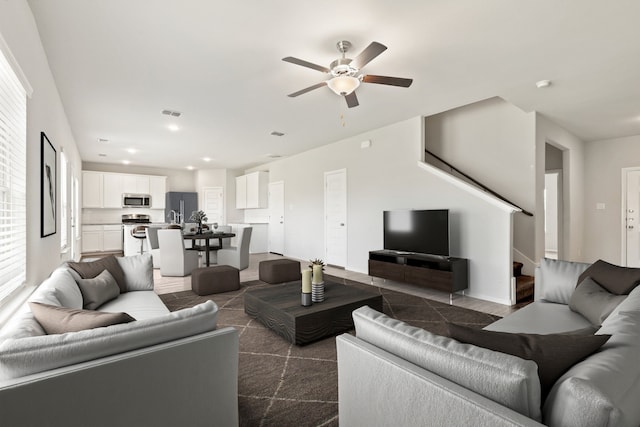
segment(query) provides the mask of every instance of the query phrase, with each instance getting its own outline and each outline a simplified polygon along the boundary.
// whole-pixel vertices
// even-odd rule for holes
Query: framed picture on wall
[[[41,132],[41,237],[45,237],[56,233],[56,182],[57,166],[56,151],[44,132]]]

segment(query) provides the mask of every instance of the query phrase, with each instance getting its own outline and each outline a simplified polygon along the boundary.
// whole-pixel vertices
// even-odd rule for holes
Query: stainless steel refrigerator
[[[198,194],[195,192],[166,192],[165,219],[168,223],[174,221],[178,223],[183,222],[188,222],[192,212],[198,210]]]

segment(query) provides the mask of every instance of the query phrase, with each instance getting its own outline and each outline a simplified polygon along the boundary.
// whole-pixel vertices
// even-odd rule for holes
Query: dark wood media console
[[[469,279],[468,270],[468,259],[451,257],[445,257],[423,254],[409,253],[389,250],[369,251],[369,275],[376,277],[427,287],[446,292],[451,294],[468,288]]]

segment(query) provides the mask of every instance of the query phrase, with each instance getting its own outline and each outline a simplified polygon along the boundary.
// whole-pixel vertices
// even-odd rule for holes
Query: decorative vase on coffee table
[[[312,302],[324,302],[324,283],[322,271],[322,265],[314,264],[313,267],[312,290]]]

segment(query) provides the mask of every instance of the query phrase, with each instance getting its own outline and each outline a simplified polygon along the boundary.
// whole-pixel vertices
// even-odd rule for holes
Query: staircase
[[[513,261],[513,275],[516,279],[516,304],[527,303],[533,301],[534,291],[534,277],[525,275],[522,275],[523,263]]]

